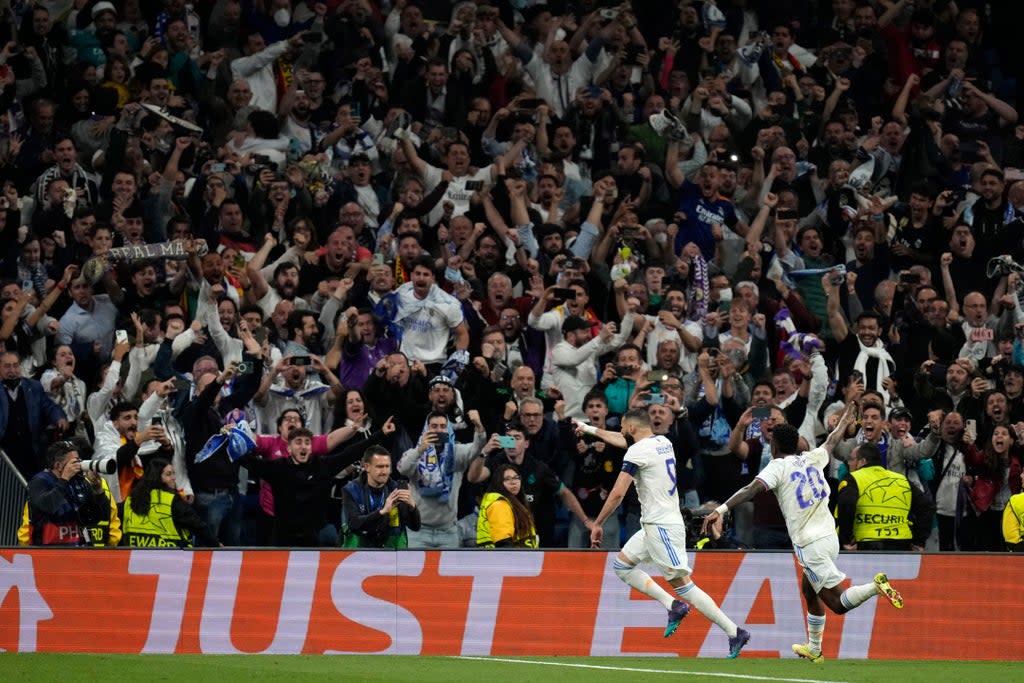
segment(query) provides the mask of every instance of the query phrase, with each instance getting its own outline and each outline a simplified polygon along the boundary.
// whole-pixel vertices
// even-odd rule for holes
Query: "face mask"
[[[291,22],[290,10],[283,8],[276,10],[273,16],[275,22],[278,27],[287,27]]]

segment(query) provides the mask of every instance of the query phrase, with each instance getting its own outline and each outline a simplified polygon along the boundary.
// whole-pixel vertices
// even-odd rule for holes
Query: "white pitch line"
[[[455,656],[456,659],[550,666],[598,670],[676,675],[695,676],[790,683],[846,683],[841,681],[831,681],[820,679],[813,679],[774,677],[728,673],[692,671],[640,668],[634,667],[620,667],[604,665],[503,658],[495,657],[465,656]]]

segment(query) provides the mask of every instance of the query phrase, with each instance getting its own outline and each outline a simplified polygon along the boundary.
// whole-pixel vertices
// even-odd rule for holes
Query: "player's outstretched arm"
[[[714,526],[717,533],[722,534],[722,523],[726,512],[745,502],[752,500],[755,496],[768,489],[762,480],[755,478],[751,482],[734,493],[728,500],[706,516],[702,524],[702,533],[708,533],[709,528]]]
[[[594,427],[575,420],[573,421],[577,434],[587,434],[598,438],[610,445],[626,450],[629,446],[625,438],[621,433],[602,429]]]
[[[847,428],[854,418],[855,407],[855,403],[852,402],[847,404],[835,429],[829,435],[821,447],[830,455],[839,443],[844,440]]]

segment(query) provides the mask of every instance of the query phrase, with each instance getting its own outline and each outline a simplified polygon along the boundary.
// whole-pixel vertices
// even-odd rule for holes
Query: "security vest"
[[[480,504],[480,510],[477,523],[477,547],[495,547],[487,511],[497,500],[505,500],[510,505],[504,495],[496,492],[491,492],[484,495]],[[512,538],[512,545],[518,547],[527,547],[534,548],[538,546],[535,528],[531,528],[531,535],[526,538]]]
[[[853,529],[853,534],[855,542],[886,540],[908,540],[913,538],[908,518],[911,506],[911,488],[906,476],[878,466],[861,467],[850,475],[857,482],[859,496],[856,507]]]
[[[123,545],[134,547],[174,548],[192,547],[192,540],[187,531],[178,529],[172,518],[172,504],[177,494],[153,488],[150,493],[150,506],[147,515],[138,515],[131,509],[131,495],[125,500],[123,517]]]
[[[1009,544],[1015,545],[1024,541],[1024,493],[1019,493],[1010,497],[1005,508],[1003,518],[1003,530],[1004,540]]]

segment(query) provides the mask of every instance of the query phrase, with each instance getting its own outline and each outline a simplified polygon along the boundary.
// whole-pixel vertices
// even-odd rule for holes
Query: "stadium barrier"
[[[658,603],[628,589],[612,572],[613,553],[569,551],[334,551],[222,550],[218,551],[0,549],[0,650],[26,652],[191,653],[499,655],[503,656],[576,655],[724,656],[726,636],[695,612],[672,639],[662,639],[666,612]],[[824,651],[828,658],[915,659],[1018,659],[1019,649],[1009,646],[1024,629],[1024,599],[1020,591],[1024,556],[846,553],[839,560],[853,582],[869,582],[876,571],[885,571],[907,600],[903,611],[875,599],[842,617],[829,614]],[[754,636],[743,656],[790,656],[790,645],[806,638],[796,562],[789,553],[702,552],[689,555],[698,583]]]
[[[27,499],[27,483],[21,474],[2,448],[0,451],[0,546],[12,546],[18,544],[17,531],[21,524],[24,504]]]

